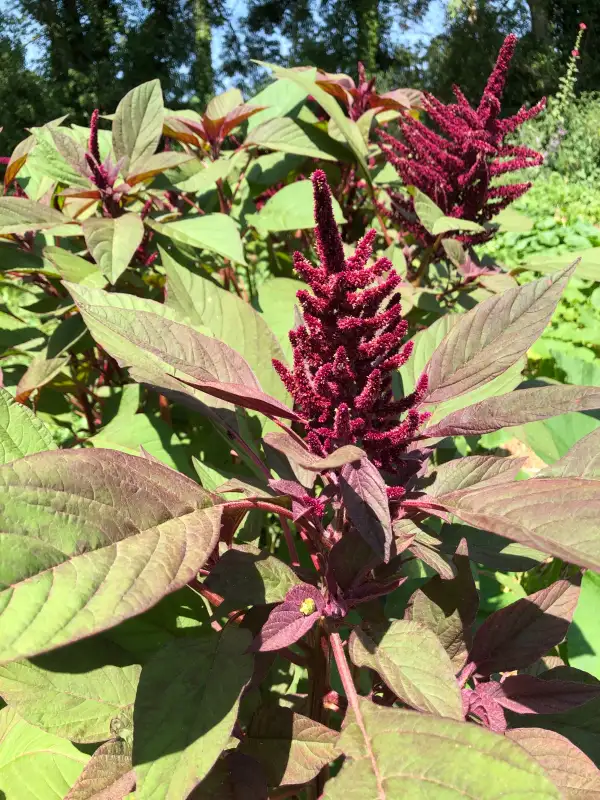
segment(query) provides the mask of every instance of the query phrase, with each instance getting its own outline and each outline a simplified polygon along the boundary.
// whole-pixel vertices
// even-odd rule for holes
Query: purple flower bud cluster
[[[289,369],[279,361],[274,361],[274,366],[294,400],[296,410],[302,415],[307,432],[306,441],[313,453],[323,456],[343,445],[352,443],[362,446],[373,463],[380,468],[395,472],[409,443],[429,414],[416,410],[427,389],[427,377],[422,375],[413,393],[399,400],[393,399],[392,374],[410,358],[413,342],[403,343],[409,325],[401,316],[400,296],[396,289],[402,280],[388,259],[382,257],[369,266],[375,230],[368,231],[350,258],[345,257],[342,241],[334,219],[330,191],[325,174],[319,169],[312,176],[315,202],[316,240],[320,266],[316,268],[298,252],[294,258],[295,270],[313,291],[301,290],[297,294],[303,313],[303,323],[289,333],[293,349],[293,369]]]
[[[419,120],[406,114],[400,123],[402,142],[387,133],[381,132],[382,148],[386,158],[395,168],[405,185],[416,187],[427,195],[448,215],[483,224],[526,192],[532,184],[492,185],[494,179],[511,172],[543,164],[543,156],[532,149],[521,145],[506,144],[505,139],[524,123],[539,114],[545,106],[545,98],[530,109],[523,107],[513,116],[500,120],[501,100],[507,73],[518,39],[510,34],[504,42],[477,108],[473,108],[459,87],[452,87],[457,102],[446,105],[430,94],[424,94],[423,107],[440,132],[436,133]],[[391,190],[392,219],[403,229],[412,233],[420,244],[429,246],[434,240],[415,217],[413,199]],[[487,232],[457,236],[468,245],[480,243],[490,238],[494,233]]]

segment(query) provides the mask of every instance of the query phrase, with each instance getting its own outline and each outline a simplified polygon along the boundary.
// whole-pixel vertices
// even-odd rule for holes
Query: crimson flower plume
[[[501,101],[508,70],[517,42],[516,36],[508,35],[503,44],[478,106],[473,108],[459,87],[452,87],[457,102],[447,105],[425,92],[422,105],[440,132],[435,132],[420,121],[406,114],[400,123],[402,141],[381,131],[382,149],[387,160],[391,163],[406,186],[415,186],[431,198],[443,211],[445,215],[473,221],[483,225],[529,189],[530,183],[495,185],[493,180],[509,173],[542,164],[543,156],[532,149],[521,145],[506,143],[506,138],[525,122],[539,114],[545,105],[545,98],[531,108],[522,107],[515,115],[500,119]],[[392,207],[391,218],[401,229],[413,234],[420,245],[430,246],[434,239],[424,228],[414,214],[413,199],[391,190]],[[486,241],[493,235],[492,231],[459,236],[468,246]]]
[[[316,268],[299,252],[294,257],[295,270],[313,291],[301,290],[297,294],[303,313],[303,323],[289,333],[293,349],[293,368],[289,369],[279,361],[274,361],[275,368],[294,400],[296,409],[303,416],[307,443],[312,452],[322,456],[343,445],[353,443],[362,446],[374,465],[392,472],[398,472],[407,447],[428,414],[416,410],[427,389],[427,377],[422,376],[412,394],[396,400],[392,392],[392,374],[410,358],[413,342],[403,343],[408,324],[401,316],[400,296],[397,289],[401,279],[388,258],[381,258],[369,265],[376,231],[368,231],[350,258],[345,257],[342,241],[334,219],[330,191],[324,171],[318,170],[312,174],[317,249],[320,265]]]

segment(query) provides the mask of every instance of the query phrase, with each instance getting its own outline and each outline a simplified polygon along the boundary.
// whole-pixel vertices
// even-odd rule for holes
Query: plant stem
[[[291,561],[291,567],[299,567],[300,563],[296,547],[293,539],[293,535],[286,519],[280,514],[279,518],[288,549]]]
[[[343,687],[347,697],[349,705],[353,712],[364,739],[365,745],[377,783],[379,800],[385,800],[386,796],[379,769],[366,728],[359,702],[359,698],[354,683],[339,632],[335,631],[330,634],[330,642]]]

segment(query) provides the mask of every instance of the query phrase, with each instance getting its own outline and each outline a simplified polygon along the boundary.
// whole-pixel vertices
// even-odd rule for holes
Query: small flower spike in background
[[[423,107],[440,132],[435,133],[421,121],[406,113],[400,124],[402,141],[382,131],[380,135],[383,152],[406,186],[414,186],[433,200],[446,215],[484,224],[531,188],[530,182],[507,185],[492,184],[496,179],[511,172],[543,164],[543,157],[531,148],[506,142],[507,137],[515,132],[522,124],[538,115],[545,106],[545,98],[530,109],[522,108],[513,116],[501,120],[501,100],[507,74],[517,41],[516,35],[509,35],[504,42],[477,108],[473,108],[459,87],[453,88],[457,103],[446,105],[429,93],[424,94]],[[394,190],[389,190],[392,220],[401,230],[412,234],[420,245],[430,246],[434,239],[415,216],[413,200]],[[482,243],[494,236],[491,230],[480,233],[465,234],[459,238],[466,244]]]

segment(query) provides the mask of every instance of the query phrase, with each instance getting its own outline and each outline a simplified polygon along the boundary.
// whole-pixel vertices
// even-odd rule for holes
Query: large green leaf
[[[220,213],[214,213],[201,216],[192,216],[173,222],[161,224],[149,221],[148,224],[160,233],[182,244],[191,246],[199,249],[212,251],[239,264],[246,265],[242,242],[237,224],[231,217]]]
[[[48,206],[25,198],[6,196],[0,198],[0,234],[21,234],[32,231],[50,228],[64,224],[69,221],[63,214]]]
[[[414,198],[414,205],[415,211],[419,219],[429,233],[435,236],[454,231],[464,231],[483,232],[484,228],[473,221],[447,216],[445,216],[442,210],[425,194],[415,187],[412,187],[411,192]]]
[[[128,266],[142,240],[144,233],[144,226],[142,220],[137,214],[128,213],[114,219],[106,217],[90,218],[83,223],[83,231],[87,246],[92,256],[110,283],[114,284]]]
[[[265,394],[248,364],[237,352],[219,340],[203,335],[193,328],[172,321],[176,314],[164,305],[122,294],[110,293],[67,284],[94,338],[122,364],[130,367],[136,380],[179,395],[183,393],[191,398],[198,398],[198,389],[211,396],[210,407],[232,409],[231,403],[291,419],[296,419],[295,413],[277,399]]]
[[[550,781],[541,767],[516,744],[477,725],[397,709],[385,708],[360,700],[360,721],[352,715],[339,740],[339,747],[350,758],[344,764],[339,775],[327,784],[322,800],[425,800],[431,799],[456,800],[467,798],[482,800],[560,800],[561,794]]]
[[[455,678],[455,670],[448,655],[433,632],[420,623],[399,619],[386,628],[363,630],[357,627],[352,634],[349,644],[349,656],[357,666],[368,667],[377,671],[388,686],[404,703],[418,710],[455,719],[464,719],[460,689]]]
[[[493,296],[462,316],[434,352],[428,366],[429,386],[425,402],[433,403],[448,400],[482,386],[503,373],[523,357],[533,342],[539,337],[550,320],[562,293],[573,271],[572,265],[550,278],[546,278],[509,290],[501,295]]]
[[[311,96],[329,115],[353,152],[363,175],[370,184],[371,176],[366,162],[367,150],[366,144],[358,126],[346,116],[336,98],[324,91],[316,81],[316,71],[310,68],[305,70],[293,69],[285,69],[275,65],[258,62],[264,66],[271,69],[277,78],[289,80],[302,88],[307,96]]]
[[[4,389],[0,388],[0,464],[4,464],[31,454],[56,448],[53,437],[42,421],[37,418],[30,409],[23,405],[15,402],[11,395]]]
[[[76,168],[85,166],[82,149],[77,145],[76,141],[60,129],[43,128],[33,129],[33,134],[36,144],[27,157],[27,166],[39,174],[66,185],[92,189],[91,181]]]
[[[585,671],[600,679],[600,616],[598,612],[600,605],[600,575],[587,570],[583,578],[578,604],[567,637],[569,665]]]
[[[148,416],[144,414],[135,414],[131,415],[119,415],[87,441],[95,447],[100,448],[111,449],[140,456],[140,448],[144,449],[148,454],[170,467],[193,477],[193,472],[190,465],[186,448],[181,442],[174,429],[161,419]]]
[[[575,564],[600,571],[600,537],[598,533],[598,518],[600,514],[600,481],[572,478],[534,478],[529,480],[500,484],[475,486],[437,497],[435,501],[468,524],[503,536]]]
[[[50,261],[56,268],[58,275],[63,279],[70,282],[100,288],[106,285],[106,279],[100,270],[97,265],[69,251],[59,247],[53,246],[44,247],[44,257]]]
[[[593,281],[600,282],[600,246],[578,251],[574,251],[562,256],[555,256],[542,253],[529,258],[524,268],[525,269],[545,274],[552,273],[561,268],[564,264],[565,260],[573,261],[578,260],[574,274],[579,278]]]
[[[294,319],[294,309],[297,303],[297,292],[301,289],[305,289],[306,285],[299,281],[288,278],[271,278],[262,285],[259,290],[259,299],[261,311],[269,326],[276,336],[289,363],[292,363],[292,348],[289,338],[289,331],[297,325]]]
[[[208,635],[175,641],[162,650],[143,668],[135,704],[133,761],[137,778],[137,797],[141,800],[159,797],[169,800],[182,800],[206,776],[227,744],[236,718],[241,691],[252,676],[253,658],[247,651],[252,639],[249,631],[229,624],[220,634],[212,632]]]
[[[493,222],[499,225],[502,233],[507,232],[522,233],[530,231],[533,227],[534,221],[525,215],[509,207],[501,211],[494,217]]]
[[[78,645],[74,648],[63,648],[39,657],[34,661],[19,661],[0,666],[0,696],[28,722],[52,734],[78,742],[102,742],[111,736],[111,727],[118,723],[121,728],[131,728],[135,695],[141,667],[137,665],[120,667],[111,665],[94,666],[92,655],[105,645],[94,639],[82,647],[91,647],[91,654],[86,653]]]
[[[280,79],[267,86],[249,100],[249,104],[267,107],[248,120],[248,132],[252,131],[256,127],[268,120],[275,118],[289,118],[293,116],[292,112],[304,102],[306,95],[302,87],[286,79]]]
[[[0,513],[0,535],[4,557],[1,570],[0,615],[3,633],[0,645],[0,661],[6,662],[44,652],[104,630],[151,607],[162,597],[187,583],[202,565],[217,542],[222,508],[207,507],[208,495],[193,481],[156,462],[112,451],[91,449],[39,453],[0,467],[0,494],[4,501]]]
[[[213,568],[206,580],[206,586],[223,597],[228,607],[234,609],[250,606],[283,602],[288,591],[301,582],[289,566],[279,559],[258,548],[248,545],[237,545],[226,551]]]
[[[597,412],[587,414],[576,412],[571,412],[553,418],[531,422],[512,428],[511,433],[518,439],[522,441],[540,458],[547,464],[553,464],[564,457],[576,443],[584,437],[592,434],[600,425]]]
[[[167,305],[194,326],[203,326],[217,339],[224,342],[243,356],[257,376],[262,387],[269,394],[283,401],[286,399],[286,392],[272,365],[272,359],[282,360],[284,355],[273,333],[261,315],[240,298],[226,291],[201,275],[192,272],[159,247],[162,263],[167,275]]]
[[[478,435],[509,427],[560,415],[566,412],[600,409],[600,388],[580,386],[550,385],[517,391],[503,396],[489,398],[448,415],[435,424],[429,426],[423,431],[424,435],[433,437],[453,435]]]
[[[286,117],[268,120],[254,128],[248,135],[245,141],[245,145],[254,145],[271,150],[329,161],[348,161],[352,156],[346,148],[315,125]]]
[[[163,98],[159,80],[152,80],[137,87],[126,94],[117,107],[113,122],[112,136],[114,153],[118,159],[124,158],[123,170],[126,174],[130,172],[135,173],[137,164],[142,162],[154,153],[158,145],[162,133],[164,112]]]
[[[6,707],[0,710],[0,795],[7,800],[62,800],[79,776],[89,758],[68,741],[34,727],[21,718],[13,709]]]
[[[261,232],[283,231],[314,228],[316,224],[314,216],[313,203],[313,189],[311,180],[301,180],[288,185],[279,190],[276,194],[269,198],[261,210],[256,214],[247,215],[246,220]],[[346,221],[336,199],[332,198],[333,211],[335,220],[339,225]]]

